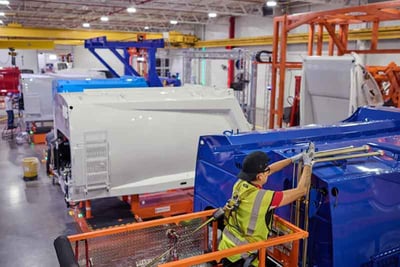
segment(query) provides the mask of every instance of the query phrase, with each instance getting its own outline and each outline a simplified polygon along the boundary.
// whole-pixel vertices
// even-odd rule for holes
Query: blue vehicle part
[[[127,88],[148,87],[147,83],[144,78],[140,77],[130,76],[124,76],[121,78],[101,79],[79,80],[53,80],[52,88],[54,96],[57,93],[79,92],[83,92],[84,89],[95,89],[118,88]]]
[[[147,82],[150,87],[162,87],[162,83],[157,74],[156,69],[156,52],[157,48],[164,48],[164,39],[149,40],[145,40],[138,42],[112,42],[108,41],[104,35],[103,37],[94,38],[85,40],[84,47],[88,49],[115,77],[120,77],[116,71],[96,52],[96,49],[109,49],[118,59],[124,66],[124,71],[125,75],[135,76],[139,77],[141,75],[129,64],[129,56],[128,49],[133,47],[138,48],[144,48],[147,50],[148,58],[148,78]],[[118,49],[123,49],[123,56],[116,50]]]
[[[167,86],[171,86],[178,87],[182,85],[181,80],[177,78],[167,77],[160,77],[161,81],[162,81],[163,85]]]
[[[308,266],[319,267],[366,266],[400,266],[396,265],[365,265],[371,263],[374,257],[379,257],[372,264],[385,261],[380,256],[399,247],[400,241],[400,174],[399,157],[400,153],[400,110],[391,108],[360,108],[344,122],[329,126],[312,126],[239,134],[200,136],[196,166],[194,200],[194,212],[211,208],[222,207],[231,195],[231,191],[244,157],[255,150],[261,150],[268,154],[272,162],[290,157],[305,150],[311,140],[319,151],[333,149],[352,145],[356,147],[368,144],[373,151],[381,149],[386,153],[383,157],[358,158],[317,163],[313,167],[312,185],[310,193],[308,254],[307,258]],[[276,190],[284,190],[295,186],[296,171],[293,165],[269,177],[265,188]],[[291,206],[276,209],[277,214],[288,220],[292,219]],[[398,254],[392,256],[391,261],[398,259]]]

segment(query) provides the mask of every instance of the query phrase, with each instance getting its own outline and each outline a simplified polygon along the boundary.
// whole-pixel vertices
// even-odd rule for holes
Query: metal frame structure
[[[386,66],[368,66],[367,68],[368,72],[372,75],[379,86],[382,92],[384,99],[385,103],[392,104],[400,109],[400,68],[395,62],[391,62]]]
[[[136,76],[141,76],[130,64],[130,56],[128,49],[132,47],[139,48],[148,50],[147,51],[148,62],[147,81],[150,87],[163,87],[162,83],[157,74],[156,69],[156,52],[157,48],[164,48],[164,39],[149,40],[145,40],[136,42],[109,42],[105,36],[101,37],[85,40],[84,46],[116,77],[120,77],[116,71],[96,52],[96,49],[109,49],[118,59],[124,66],[124,71],[125,75]],[[123,51],[123,56],[116,50],[121,48]]]
[[[243,61],[243,66],[244,80],[248,81],[248,86],[240,91],[235,91],[235,95],[239,102],[241,107],[254,131],[256,124],[256,100],[257,78],[257,63],[255,59],[255,53],[249,53],[248,51],[240,49],[234,49],[236,50],[216,51],[185,51],[183,54],[183,83],[191,83],[192,64],[191,63],[193,59],[206,59],[210,60],[215,59],[224,59],[228,60],[228,65],[235,60]],[[233,80],[229,81],[233,83]]]
[[[328,54],[333,55],[336,47],[337,56],[352,52],[367,54],[378,53],[388,54],[393,53],[400,53],[400,49],[378,49],[379,29],[379,25],[381,21],[400,20],[400,1],[388,1],[363,6],[351,7],[333,10],[292,15],[286,15],[274,18],[274,24],[272,64],[272,87],[270,103],[270,109],[269,128],[282,127],[285,83],[285,74],[286,68],[290,67],[291,63],[287,62],[287,55],[288,33],[292,30],[302,25],[309,24],[308,47],[308,55],[321,55],[324,38],[324,31],[328,32]],[[370,39],[370,48],[365,50],[353,50],[348,47],[349,37],[349,24],[372,23]],[[316,47],[314,52],[314,42]]]

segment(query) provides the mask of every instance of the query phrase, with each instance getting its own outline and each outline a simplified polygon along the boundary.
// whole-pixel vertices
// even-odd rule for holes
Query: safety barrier
[[[217,251],[217,235],[218,223],[214,221],[212,227],[204,227],[199,231],[193,231],[213,214],[214,210],[200,212],[122,226],[105,229],[69,236],[68,238],[72,245],[76,260],[80,265],[93,266],[152,266],[156,265],[165,267],[174,266],[190,266],[213,262],[218,262],[223,258],[249,251],[258,251],[260,266],[265,266],[266,255],[270,255],[284,266],[293,267],[298,265],[299,240],[308,237],[308,233],[275,215],[273,230],[274,236],[265,241],[252,243],[221,251]],[[163,254],[165,255],[153,265],[154,259]],[[176,233],[173,239],[168,235],[172,232]],[[79,246],[83,242],[84,246]],[[169,250],[168,254],[164,253]]]

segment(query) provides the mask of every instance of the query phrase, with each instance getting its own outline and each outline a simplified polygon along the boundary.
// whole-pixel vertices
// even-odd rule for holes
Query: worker
[[[13,99],[11,91],[10,93],[9,91],[4,99],[5,104],[5,108],[7,115],[7,129],[13,129],[14,127],[14,120],[13,103]]]
[[[46,163],[46,171],[48,176],[52,175],[52,173],[50,170],[50,165],[52,149],[52,143],[56,140],[53,128],[51,128],[51,129],[46,135],[47,152]]]
[[[261,241],[267,239],[272,223],[274,209],[289,204],[298,199],[306,194],[310,185],[313,154],[312,152],[306,152],[299,154],[287,159],[281,160],[270,165],[268,156],[263,151],[257,151],[249,154],[244,158],[242,169],[238,175],[239,180],[235,184],[233,188],[232,198],[228,201],[227,205],[231,205],[234,209],[229,216],[225,216],[226,223],[218,249],[221,250],[227,249],[248,243]],[[282,191],[278,191],[264,190],[262,187],[267,181],[270,175],[303,158],[304,167],[300,179],[296,188]],[[223,266],[235,267],[242,266],[258,266],[258,260],[257,255],[250,253],[245,253],[227,257],[222,260]]]

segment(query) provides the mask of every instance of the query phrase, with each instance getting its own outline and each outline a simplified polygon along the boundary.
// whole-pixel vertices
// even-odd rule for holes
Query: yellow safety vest
[[[246,181],[240,180],[233,186],[233,194],[238,194],[240,202],[235,214],[228,218],[228,224],[224,227],[222,238],[219,244],[218,250],[227,249],[252,242],[256,242],[266,240],[268,236],[269,230],[271,228],[273,212],[269,212],[274,193],[274,191],[259,189]],[[243,253],[240,255],[234,255],[227,258],[232,262],[235,262],[241,258],[245,259],[249,257],[249,253]],[[251,263],[256,266],[258,265],[258,259],[257,259]]]

